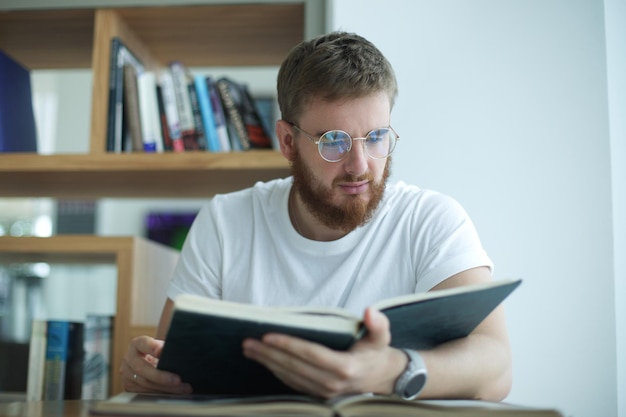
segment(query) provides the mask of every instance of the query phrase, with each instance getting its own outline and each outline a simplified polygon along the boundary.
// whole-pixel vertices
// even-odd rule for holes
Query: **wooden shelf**
[[[96,19],[95,14],[100,11],[114,14],[123,22],[124,30],[129,29],[144,45],[158,62],[167,63],[173,60],[182,60],[187,66],[279,65],[290,49],[304,37],[304,4],[295,2],[271,4],[233,4],[186,6],[137,7],[102,9],[13,10],[0,12],[0,48],[31,69],[52,69],[91,68]]]
[[[36,197],[75,198],[123,197],[143,198],[148,197],[179,198],[184,197],[209,197],[217,193],[226,192],[251,186],[257,181],[289,176],[289,164],[279,152],[259,150],[236,153],[218,153],[196,152],[154,154],[140,153],[106,154],[41,155],[20,153],[0,155],[0,197]]]
[[[139,237],[106,237],[83,235],[68,235],[42,238],[36,237],[0,237],[0,263],[23,262],[47,262],[77,264],[96,262],[105,262],[115,264],[117,271],[116,319],[114,324],[111,381],[112,393],[122,392],[123,388],[117,371],[120,367],[129,342],[133,337],[143,334],[150,334],[154,335],[161,309],[165,301],[165,290],[179,256],[178,251]]]

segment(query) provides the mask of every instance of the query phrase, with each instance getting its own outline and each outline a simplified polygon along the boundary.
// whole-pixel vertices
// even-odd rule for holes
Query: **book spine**
[[[109,106],[107,140],[107,150],[114,152],[121,152],[125,149],[124,138],[124,71],[123,69],[125,64],[132,65],[135,69],[137,74],[143,73],[144,68],[141,62],[124,44],[119,38],[116,37],[111,39],[111,56],[110,79]]]
[[[0,50],[0,152],[37,152],[37,136],[32,101],[31,76],[29,70]]]
[[[206,77],[206,83],[213,112],[213,117],[215,128],[218,138],[220,150],[224,152],[230,151],[231,147],[228,130],[223,108],[218,90],[215,83],[211,77]]]
[[[227,121],[229,125],[229,132],[234,136],[235,140],[231,140],[231,144],[236,149],[246,150],[250,149],[250,143],[247,131],[241,114],[235,102],[230,90],[230,81],[224,78],[218,80],[216,84],[224,107]]]
[[[74,400],[81,399],[82,395],[82,382],[84,354],[83,346],[84,344],[84,323],[80,322],[69,322],[68,349],[66,364],[64,391],[64,400]]]
[[[172,150],[175,152],[184,152],[184,147],[180,125],[180,121],[172,75],[170,71],[162,71],[159,78],[163,102],[164,111],[170,137],[172,141]]]
[[[139,107],[143,138],[144,150],[147,152],[163,152],[163,139],[161,135],[161,131],[156,91],[156,78],[154,73],[150,71],[146,71],[138,76]]]
[[[44,381],[44,400],[62,400],[64,395],[65,375],[68,349],[69,327],[69,322],[63,321],[48,321],[45,374]]]
[[[197,143],[200,150],[207,150],[207,140],[205,135],[205,131],[202,119],[198,98],[193,79],[191,79],[187,84],[194,122],[194,131]]]
[[[119,64],[122,60],[121,42],[119,38],[111,38],[110,55],[109,91],[108,127],[107,128],[107,151],[114,152],[121,152],[121,114],[118,118],[117,111],[118,105],[117,101],[118,97],[117,91],[122,89],[122,79]],[[120,134],[118,138],[118,130]]]
[[[162,89],[157,81],[156,92],[158,112],[161,133],[163,140],[163,151],[173,151],[173,143],[170,135],[166,117],[165,112],[163,100]]]
[[[109,398],[109,387],[110,379],[109,375],[111,359],[111,345],[112,317],[108,316],[94,315],[87,315],[85,323],[85,337],[84,348],[85,354],[83,366],[82,400],[103,400]]]
[[[197,96],[201,116],[207,142],[207,150],[214,152],[218,152],[221,150],[219,137],[216,128],[214,113],[206,78],[204,75],[196,75],[194,78],[194,83]]]
[[[251,146],[255,148],[272,148],[272,141],[266,130],[255,102],[246,85],[244,84],[238,84],[242,101],[242,105],[240,107],[242,110],[244,123],[247,131]]]
[[[186,69],[182,63],[175,61],[170,64],[169,68],[171,72],[173,82],[174,90],[179,117],[181,133],[185,150],[198,150],[199,148],[196,138],[193,116],[187,83]]]
[[[41,401],[43,398],[43,391],[46,360],[47,321],[43,320],[33,320],[32,324],[29,351],[27,382],[27,401]]]
[[[136,69],[131,64],[125,64],[123,68],[124,81],[124,85],[123,89],[124,93],[124,116],[128,123],[130,138],[130,142],[132,146],[132,151],[137,152],[143,151],[143,138],[139,110],[137,79]]]

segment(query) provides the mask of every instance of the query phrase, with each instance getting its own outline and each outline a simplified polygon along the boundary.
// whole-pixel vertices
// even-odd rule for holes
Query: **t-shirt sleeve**
[[[457,201],[443,194],[434,193],[419,203],[424,205],[418,209],[424,214],[418,226],[414,228],[415,234],[413,241],[415,245],[413,251],[415,258],[417,275],[415,292],[421,292],[428,291],[446,279],[456,274],[475,267],[486,266],[493,272],[493,263],[484,250],[475,227],[467,212]]]
[[[207,296],[213,298],[221,298],[221,284],[219,271],[222,253],[219,231],[217,226],[213,200],[201,208],[190,229],[184,244],[171,281],[167,290],[168,298],[173,299],[177,296],[184,293],[190,293]]]

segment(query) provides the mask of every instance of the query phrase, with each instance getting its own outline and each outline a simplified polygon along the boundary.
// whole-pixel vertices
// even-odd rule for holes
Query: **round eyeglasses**
[[[320,156],[325,160],[329,162],[338,162],[345,158],[350,151],[355,140],[359,140],[363,141],[366,154],[373,159],[383,159],[388,157],[393,151],[399,138],[398,134],[395,132],[391,126],[379,128],[370,131],[365,137],[353,138],[346,132],[341,130],[331,130],[324,133],[317,139],[313,136],[296,125],[292,123],[292,127],[302,133],[317,145]]]

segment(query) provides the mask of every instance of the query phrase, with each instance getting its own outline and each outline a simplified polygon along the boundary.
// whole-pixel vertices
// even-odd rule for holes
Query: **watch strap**
[[[407,355],[408,361],[406,368],[399,376],[394,386],[394,394],[406,400],[412,400],[416,398],[422,390],[426,382],[427,376],[427,372],[425,363],[422,357],[417,351],[410,349],[399,349]]]

